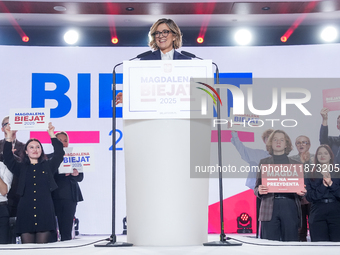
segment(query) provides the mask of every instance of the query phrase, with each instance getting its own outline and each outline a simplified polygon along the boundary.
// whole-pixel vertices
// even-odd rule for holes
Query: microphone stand
[[[131,243],[121,242],[117,242],[115,231],[115,216],[116,209],[115,205],[116,201],[116,106],[115,102],[116,92],[116,68],[124,63],[122,62],[115,65],[112,72],[113,76],[113,80],[112,85],[113,83],[112,94],[113,105],[112,114],[112,233],[107,244],[96,244],[93,246],[98,247],[124,247],[133,246],[133,244]],[[147,52],[140,54],[136,57],[129,59],[129,61],[146,56],[152,53],[151,51],[147,51]]]
[[[220,239],[219,241],[215,241],[204,243],[202,244],[205,246],[240,246],[243,244],[241,243],[232,241],[231,242],[229,237],[226,237],[224,230],[224,215],[223,211],[224,207],[223,206],[223,180],[222,171],[220,171],[219,174],[219,191],[220,213],[220,228],[221,230],[220,235]],[[220,168],[221,170],[222,168],[222,156],[221,129],[221,125],[217,125],[218,141],[218,164]],[[182,54],[192,58],[196,58],[202,60],[204,60],[203,59],[191,53],[183,51],[181,51]],[[215,64],[216,70],[216,84],[219,84],[219,71],[218,67],[216,63],[212,62],[214,66]],[[220,109],[220,105],[217,101],[217,119],[221,119],[220,116],[221,114]],[[218,95],[220,95],[220,88],[217,88],[216,92],[217,90]]]

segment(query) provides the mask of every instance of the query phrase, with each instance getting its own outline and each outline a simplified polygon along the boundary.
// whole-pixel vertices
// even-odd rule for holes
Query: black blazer
[[[161,60],[161,54],[159,49],[155,51],[154,51],[150,54],[140,59],[143,60]],[[192,58],[183,55],[175,50],[173,59],[176,60],[189,60]]]
[[[20,163],[16,161],[13,155],[12,150],[12,143],[6,141],[4,147],[4,153],[3,151],[4,159],[4,163],[8,168],[14,175],[18,176],[19,180],[17,194],[21,196],[24,194],[27,169],[29,165],[25,162]],[[54,174],[58,169],[60,165],[63,160],[63,157],[65,153],[63,149],[63,145],[56,137],[51,139],[54,150],[54,157],[50,160],[46,160],[37,164],[42,164],[43,169],[48,173],[49,179],[50,191],[54,190],[58,187],[53,177]]]

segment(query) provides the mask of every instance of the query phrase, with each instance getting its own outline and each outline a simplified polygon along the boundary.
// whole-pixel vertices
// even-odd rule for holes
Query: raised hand
[[[328,115],[329,109],[327,108],[322,108],[321,112],[320,113],[322,117],[323,121],[322,119],[322,124],[325,126],[329,125],[327,123],[328,119]]]
[[[5,135],[5,140],[11,142],[12,142],[13,138],[13,135],[16,131],[11,130],[10,125],[11,124],[7,124],[4,129]]]
[[[54,132],[55,128],[50,121],[48,125],[48,130],[47,130],[49,135],[50,135],[51,138],[55,138],[56,137]]]

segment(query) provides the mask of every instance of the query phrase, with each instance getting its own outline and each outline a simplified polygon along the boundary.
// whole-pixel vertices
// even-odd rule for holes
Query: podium
[[[198,179],[193,173],[195,166],[208,166],[210,162],[211,116],[195,117],[200,115],[200,109],[194,109],[192,102],[192,89],[188,83],[186,77],[212,78],[211,61],[197,61],[175,60],[173,61],[150,61],[124,62],[123,100],[124,104],[123,112],[126,188],[127,214],[127,241],[135,245],[146,246],[170,246],[201,245],[208,240],[208,190],[209,180],[206,175],[201,175]],[[199,99],[196,105],[201,105]]]

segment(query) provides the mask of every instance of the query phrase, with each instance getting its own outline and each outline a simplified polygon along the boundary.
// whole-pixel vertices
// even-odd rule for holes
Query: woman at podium
[[[180,29],[174,21],[170,19],[162,18],[155,22],[151,27],[148,35],[149,39],[149,46],[154,50],[152,53],[145,56],[140,59],[143,60],[183,60],[187,59],[190,60],[191,58],[183,55],[175,50],[182,46],[182,34]],[[123,95],[121,91],[116,97],[116,105],[123,102]]]

